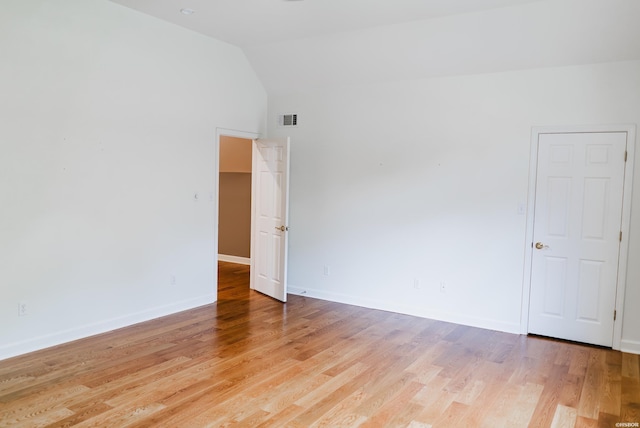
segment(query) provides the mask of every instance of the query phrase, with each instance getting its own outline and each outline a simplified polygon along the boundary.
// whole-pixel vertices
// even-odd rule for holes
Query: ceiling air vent
[[[284,127],[296,127],[297,125],[297,114],[284,114],[279,116],[279,126]]]

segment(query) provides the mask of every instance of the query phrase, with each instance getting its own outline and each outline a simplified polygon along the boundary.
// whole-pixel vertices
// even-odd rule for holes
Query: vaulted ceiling
[[[483,73],[532,68],[640,59],[640,1],[633,0],[110,0],[120,4],[237,46],[243,49],[259,77],[269,92],[295,91],[311,87],[335,86],[451,75]],[[195,11],[191,14],[180,13],[184,9]]]
[[[360,29],[383,25],[394,24],[483,10],[531,2],[537,0],[288,0],[111,0],[145,13],[241,47],[247,47]],[[181,9],[191,9],[194,13],[187,15],[182,14]]]

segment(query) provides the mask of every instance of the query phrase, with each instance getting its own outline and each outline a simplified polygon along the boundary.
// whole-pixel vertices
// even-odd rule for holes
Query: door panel
[[[599,310],[600,290],[607,288],[602,279],[603,261],[580,260],[578,295],[578,303],[577,318],[582,321],[590,321],[597,322],[600,318]]]
[[[547,190],[548,193],[547,202],[548,234],[557,238],[566,238],[568,233],[569,217],[570,207],[571,179],[564,177],[548,177]]]
[[[564,285],[567,278],[567,258],[547,257],[543,260],[546,264],[545,269],[544,309],[543,313],[548,316],[562,317],[564,313],[564,293],[565,289]]]
[[[626,133],[621,132],[603,133],[576,133],[540,134],[538,142],[538,161],[536,178],[533,241],[537,246],[533,248],[529,318],[529,332],[549,336],[607,346],[611,346],[613,338],[613,312],[615,307],[625,165]]]
[[[286,273],[287,269],[288,191],[289,149],[289,140],[262,140],[256,140],[256,149],[254,153],[254,170],[256,194],[254,198],[256,218],[253,236],[253,246],[256,250],[257,257],[252,257],[251,280],[251,288],[277,299],[285,302],[287,294]]]

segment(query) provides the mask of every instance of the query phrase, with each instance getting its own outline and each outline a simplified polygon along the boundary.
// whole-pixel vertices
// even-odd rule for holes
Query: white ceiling
[[[640,59],[640,0],[296,0],[110,0],[240,47],[269,94],[311,89],[445,76],[462,75]],[[188,16],[179,13],[182,8],[195,9],[195,13]]]
[[[521,4],[538,0],[288,0],[110,0],[142,12],[244,48],[252,46],[367,28],[384,25],[402,23]],[[195,10],[194,14],[188,16],[179,12],[184,8]]]

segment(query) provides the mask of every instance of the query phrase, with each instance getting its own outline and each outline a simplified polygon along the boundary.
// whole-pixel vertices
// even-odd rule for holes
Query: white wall
[[[266,94],[241,50],[103,0],[4,0],[0,24],[0,222],[0,359],[10,356],[214,301],[216,296],[215,209],[215,143],[217,127],[264,132],[266,114]],[[26,302],[28,315],[18,317],[18,302]]]
[[[382,83],[269,95],[269,132],[271,136],[292,136],[291,217],[289,276],[293,292],[307,291],[307,295],[511,332],[520,332],[526,217],[518,214],[518,204],[527,201],[531,126],[624,123],[640,123],[640,62],[636,61]],[[640,302],[640,266],[633,262],[640,257],[640,213],[633,209],[623,341],[623,348],[640,352],[640,315],[633,302]],[[298,113],[298,128],[278,128],[277,113]],[[634,203],[640,202],[640,186],[635,186]],[[330,266],[330,276],[323,275],[323,265]],[[419,280],[420,289],[414,289],[414,278]],[[445,292],[440,291],[440,282],[445,282]]]

